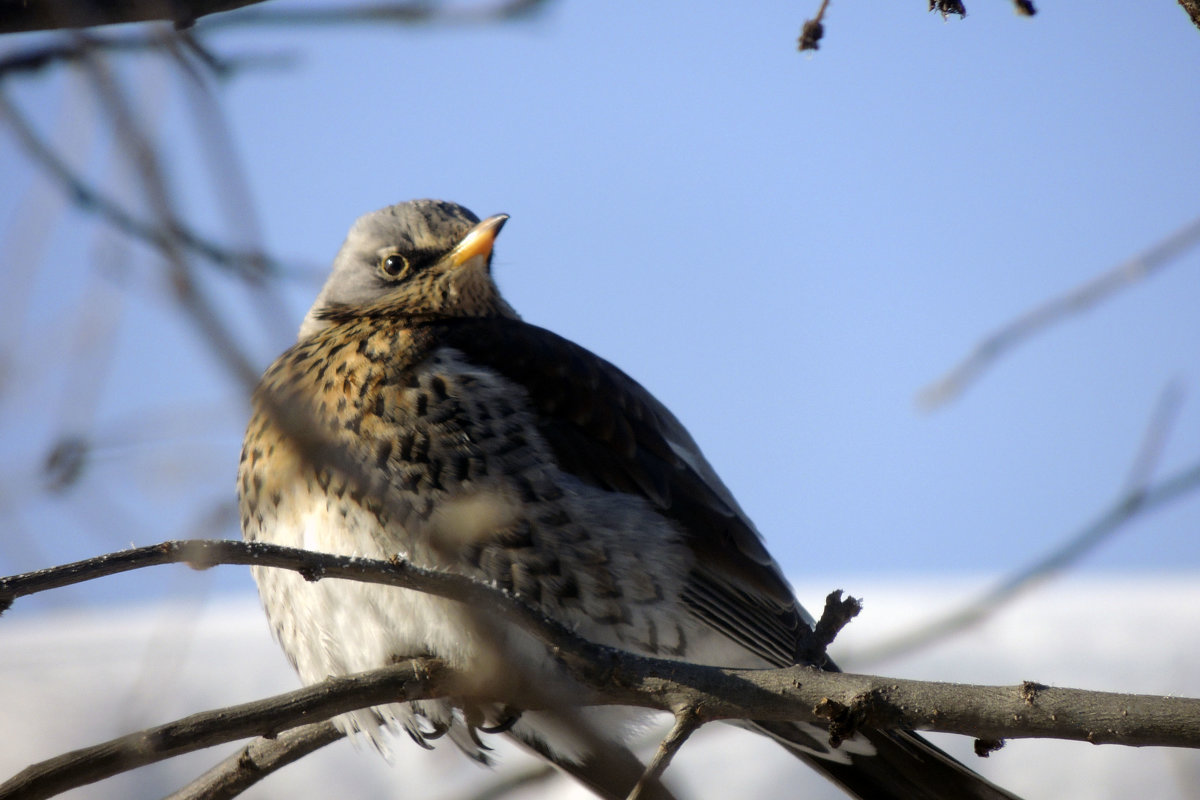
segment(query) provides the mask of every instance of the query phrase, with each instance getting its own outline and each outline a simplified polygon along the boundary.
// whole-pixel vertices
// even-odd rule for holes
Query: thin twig
[[[1200,217],[1197,217],[1140,255],[1126,261],[1092,278],[1063,295],[1034,308],[986,337],[960,362],[942,377],[919,392],[917,402],[922,409],[930,410],[953,400],[1004,354],[1047,327],[1093,306],[1123,288],[1147,277],[1200,242]]]
[[[175,246],[181,247],[219,267],[226,268],[255,282],[269,275],[285,275],[290,272],[281,262],[260,252],[240,252],[228,249],[211,241],[180,224],[167,228],[140,220],[114,200],[78,176],[33,129],[24,116],[8,98],[0,86],[0,117],[5,119],[30,157],[41,165],[48,174],[61,184],[78,208],[96,214],[122,233],[146,243],[165,255]]]
[[[305,7],[277,8],[269,6],[241,9],[237,13],[208,18],[199,26],[204,30],[212,30],[219,27],[238,27],[250,24],[292,26],[307,25],[324,28],[336,25],[379,25],[384,24],[407,25],[469,25],[523,19],[549,4],[549,0],[504,0],[498,3],[467,6],[448,4],[442,8],[425,0],[404,3],[386,2],[347,4],[333,4],[317,7]]]
[[[659,745],[653,759],[628,795],[627,800],[640,800],[644,793],[657,784],[672,760],[687,740],[701,725],[702,721],[694,708],[688,707],[676,712],[672,728]]]
[[[1177,380],[1171,380],[1161,392],[1127,476],[1124,491],[1129,494],[1142,490],[1150,480],[1156,470],[1166,442],[1182,406],[1183,394],[1183,385]]]
[[[51,67],[78,62],[87,54],[96,52],[119,53],[156,52],[177,40],[194,49],[212,70],[225,79],[249,68],[281,67],[294,63],[294,58],[281,54],[260,54],[232,58],[228,57],[217,58],[198,44],[188,31],[177,31],[159,26],[141,29],[132,34],[97,35],[80,33],[68,39],[56,39],[25,49],[16,50],[0,57],[0,78],[39,72]]]
[[[1152,485],[1138,488],[1125,494],[1061,546],[1005,580],[964,607],[908,633],[895,637],[855,654],[855,663],[865,665],[897,657],[923,648],[931,643],[978,624],[990,616],[1015,597],[1076,561],[1131,520],[1161,507],[1174,500],[1200,489],[1200,461]]]
[[[290,24],[309,22],[325,25],[336,23],[367,24],[386,22],[409,24],[486,22],[520,17],[546,4],[546,0],[510,0],[498,4],[464,8],[450,2],[444,9],[426,0],[397,3],[368,3],[333,5],[315,9],[287,10],[266,9],[234,14],[220,13],[246,6],[256,5],[264,0],[173,0],[169,3],[74,3],[40,1],[6,4],[4,16],[0,16],[0,33],[21,31],[78,28],[121,23],[159,21],[172,23],[179,28],[185,28],[205,17],[208,28],[217,23],[232,24],[259,22]]]
[[[221,318],[204,288],[194,277],[183,247],[176,237],[165,238],[163,252],[170,272],[171,284],[177,304],[187,315],[213,353],[240,384],[248,389],[256,384],[259,376],[257,368],[232,331]],[[182,227],[157,154],[146,137],[125,97],[105,64],[95,57],[89,57],[85,61],[89,68],[88,72],[112,117],[118,139],[126,144],[128,153],[148,203],[157,217],[161,230],[176,231]]]
[[[272,738],[259,737],[184,787],[163,798],[163,800],[227,800],[236,796],[272,773],[329,744],[344,738],[345,734],[330,720],[287,730]]]

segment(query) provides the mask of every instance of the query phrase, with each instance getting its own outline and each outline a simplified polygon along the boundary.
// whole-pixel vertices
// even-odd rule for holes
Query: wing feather
[[[642,386],[609,362],[553,333],[518,320],[490,318],[445,320],[426,323],[430,340],[461,352],[470,361],[497,372],[524,389],[538,413],[540,432],[554,452],[560,468],[590,485],[610,491],[640,494],[681,529],[698,558],[685,590],[683,598],[696,618],[773,664],[792,664],[810,628],[779,568],[767,552],[757,531],[712,469],[682,424]]]

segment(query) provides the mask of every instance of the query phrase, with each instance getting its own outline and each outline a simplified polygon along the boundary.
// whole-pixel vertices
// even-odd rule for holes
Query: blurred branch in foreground
[[[166,2],[99,3],[92,0],[10,0],[0,3],[0,33],[91,27],[122,23],[159,21],[172,23],[176,28],[188,28],[202,18],[262,3],[265,0],[173,0]],[[306,24],[355,23],[362,24],[395,23],[410,24],[436,22],[487,22],[524,15],[545,4],[546,0],[510,0],[493,5],[443,8],[422,0],[410,2],[344,4],[302,9],[256,9],[253,14],[241,14],[219,19],[239,22],[263,22],[281,24]]]
[[[942,377],[921,390],[918,395],[918,406],[926,410],[931,410],[956,398],[1002,355],[1045,328],[1089,308],[1123,288],[1147,277],[1200,242],[1200,217],[1197,217],[1146,251],[1098,275],[1059,297],[1053,299],[1027,312],[980,341],[967,356]]]
[[[1182,7],[1196,27],[1200,29],[1200,0],[1178,0],[1180,6]]]
[[[183,562],[201,568],[222,564],[254,564],[296,570],[311,580],[350,579],[420,590],[488,608],[550,647],[561,666],[590,691],[579,697],[580,705],[626,705],[671,712],[677,724],[660,749],[669,756],[696,727],[717,720],[806,720],[830,725],[831,737],[850,738],[860,726],[930,730],[970,735],[989,741],[1011,738],[1058,738],[1090,742],[1200,748],[1200,699],[1151,697],[1053,688],[1030,682],[1012,686],[975,686],[905,680],[823,671],[805,666],[759,670],[726,669],[635,655],[586,641],[509,594],[466,577],[417,568],[401,560],[375,561],[244,542],[191,540],[168,542],[0,580],[0,604],[8,605],[18,597],[119,572],[157,564]],[[34,764],[0,786],[0,798],[41,798],[173,756],[257,734],[269,737],[349,710],[383,703],[453,695],[461,680],[472,680],[434,659],[410,659],[388,667],[338,678],[263,700],[197,714]],[[314,749],[331,740],[332,732],[315,730],[312,736],[297,736],[297,749]],[[238,779],[252,784],[255,769]]]
[[[0,119],[7,123],[28,155],[60,184],[80,208],[95,213],[122,233],[151,245],[165,256],[176,247],[192,252],[218,266],[231,269],[249,279],[258,280],[265,274],[283,272],[279,262],[257,252],[235,252],[206,239],[179,222],[169,228],[139,219],[119,203],[78,176],[37,133],[0,87]]]

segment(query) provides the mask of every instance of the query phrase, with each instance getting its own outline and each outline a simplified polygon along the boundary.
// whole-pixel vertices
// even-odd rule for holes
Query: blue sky
[[[1002,575],[1021,566],[1096,515],[1120,490],[1160,392],[1175,380],[1185,396],[1157,470],[1163,476],[1200,456],[1200,252],[1020,347],[956,402],[931,414],[916,409],[914,396],[996,326],[1153,244],[1200,213],[1200,36],[1174,2],[1042,4],[1037,18],[1019,18],[1000,0],[975,0],[963,21],[924,13],[924,3],[831,4],[821,51],[799,55],[793,44],[810,5],[762,2],[749,11],[719,3],[553,3],[538,17],[489,27],[197,28],[217,54],[290,53],[290,67],[246,71],[218,90],[250,203],[238,204],[210,160],[185,81],[161,58],[124,56],[114,66],[165,152],[173,196],[190,221],[216,238],[263,245],[300,273],[284,283],[285,308],[267,319],[239,282],[205,271],[203,280],[261,368],[287,346],[349,224],[360,214],[399,200],[430,195],[512,218],[498,242],[495,273],[508,298],[527,320],[565,334],[619,365],[662,398],[688,426],[792,576],[846,586],[863,573]],[[234,526],[203,528],[211,504],[232,498],[245,398],[170,303],[161,261],[79,213],[28,162],[6,124],[0,124],[0,310],[9,366],[0,397],[0,572],[9,573],[187,534],[235,535]],[[137,206],[138,195],[85,81],[57,72],[5,80],[7,95],[66,148],[76,169]],[[1200,568],[1200,496],[1136,522],[1082,564],[1085,570]],[[49,604],[205,588],[251,590],[245,570],[231,567],[199,576],[172,567],[67,593]],[[51,497],[37,471],[54,441],[78,430],[98,447],[77,485]],[[4,54],[43,40],[29,36],[0,38]]]

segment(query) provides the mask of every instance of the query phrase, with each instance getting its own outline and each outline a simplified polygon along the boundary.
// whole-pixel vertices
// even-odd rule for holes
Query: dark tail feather
[[[820,729],[813,726],[761,722],[752,724],[753,728],[771,737],[840,786],[852,796],[864,800],[1021,800],[1017,796],[991,783],[915,733],[908,731],[865,730],[836,750],[831,750],[826,742],[814,736]]]

